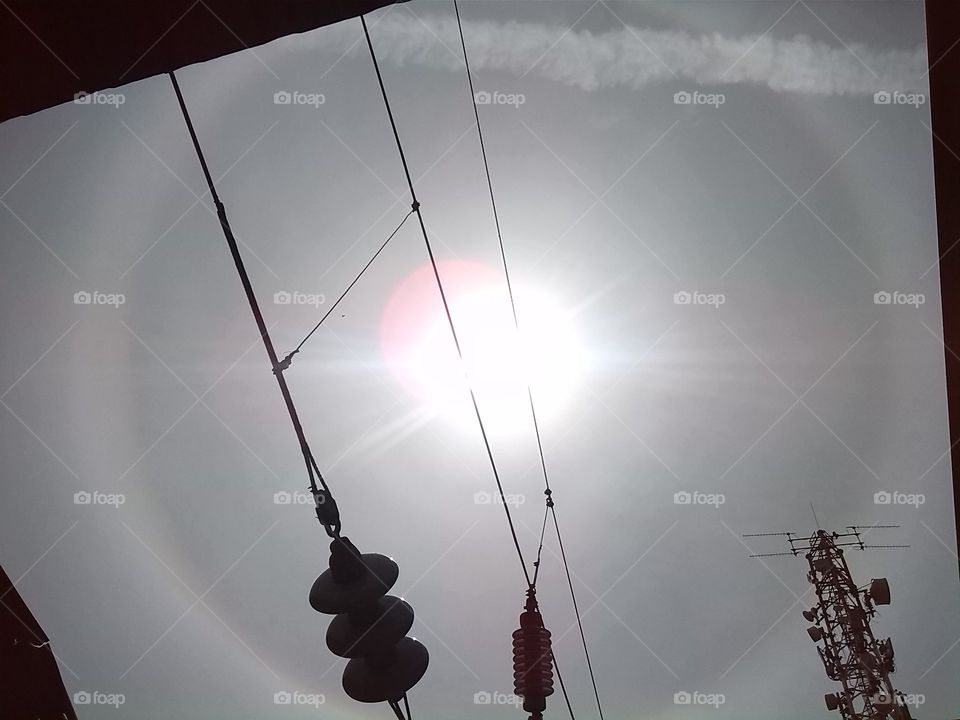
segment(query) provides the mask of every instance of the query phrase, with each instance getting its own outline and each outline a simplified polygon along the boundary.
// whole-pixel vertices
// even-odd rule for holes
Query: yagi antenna
[[[876,549],[908,548],[910,545],[890,544],[864,544],[863,537],[870,531],[880,529],[897,529],[900,525],[888,525],[876,524],[866,526],[852,525],[846,527],[847,532],[826,532],[819,525],[816,531],[809,535],[803,535],[793,532],[782,531],[753,533],[742,534],[742,538],[779,537],[784,537],[790,545],[790,551],[785,552],[757,553],[749,555],[750,558],[756,558],[790,556],[798,556],[813,549],[820,534],[825,532],[838,548]]]
[[[908,548],[912,547],[909,545],[895,544],[889,545],[883,544],[885,545],[863,545],[862,547],[867,549],[890,548]]]
[[[893,529],[900,528],[900,525],[887,525],[875,524],[877,525],[861,526],[846,526],[850,529],[855,530],[887,529]]]

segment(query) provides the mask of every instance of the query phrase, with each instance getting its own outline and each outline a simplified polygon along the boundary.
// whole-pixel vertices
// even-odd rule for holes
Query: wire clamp
[[[552,498],[552,490],[548,488],[549,489],[545,489],[544,493],[546,497],[546,505],[549,509],[554,507],[554,502]]]
[[[274,375],[278,375],[290,367],[293,357],[299,350],[294,350],[281,360],[276,365],[273,370]]]
[[[333,497],[327,490],[320,488],[311,488],[314,500],[316,514],[317,518],[329,536],[333,538],[340,536],[341,524],[339,512],[337,504]]]
[[[420,207],[420,205],[419,201],[414,200],[411,205],[412,211],[415,212],[419,211]]]

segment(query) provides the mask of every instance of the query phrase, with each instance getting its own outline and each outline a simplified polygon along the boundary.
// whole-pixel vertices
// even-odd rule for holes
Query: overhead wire
[[[545,510],[540,536],[536,559],[534,563],[534,575],[531,583],[531,587],[536,588],[539,572],[549,511],[551,506],[551,501],[548,500]],[[573,710],[559,666],[557,662],[554,650],[550,648],[550,655],[565,702],[571,718],[574,718]]]
[[[293,351],[287,354],[279,364],[281,370],[287,369],[290,365],[294,355],[298,353],[304,345],[334,311],[390,242],[403,226],[408,218],[413,214],[412,208],[381,245],[371,258],[317,323],[305,336]]]
[[[175,74],[172,70],[168,73],[211,195],[217,210],[217,214],[265,347],[303,453],[313,494],[316,501],[317,516],[330,537],[339,537],[340,523],[336,505],[308,444],[288,386],[282,374],[283,368],[278,360],[272,340],[266,325],[234,235],[230,227],[225,208],[218,195]],[[341,300],[409,217],[409,212],[391,235],[340,298]],[[397,701],[387,702],[400,720],[410,720],[408,699],[404,694],[404,703],[407,709],[407,718],[403,714]],[[326,511],[336,517],[335,523],[324,522],[332,516],[321,513],[322,506],[328,503]],[[316,486],[314,477],[321,483],[322,491]]]
[[[410,194],[412,210],[416,213],[434,276],[457,353],[462,367],[464,363],[464,356],[442,280],[440,276],[438,266],[420,208],[404,150],[393,114],[376,54],[365,18],[362,14],[360,17],[365,37],[377,78],[382,97],[396,144]],[[518,556],[527,585],[533,587],[530,574],[521,548],[487,432],[472,384],[464,371],[465,378],[475,416],[477,420],[487,455],[505,513],[512,540]],[[564,682],[552,650],[551,656],[565,702],[572,720],[575,717]]]
[[[542,556],[542,552],[544,545],[544,540],[548,517],[549,515],[549,506],[546,506],[544,510],[544,514],[537,553],[537,557],[533,564],[534,568],[534,575],[531,585],[536,588],[539,572],[540,564]]]
[[[598,711],[599,717],[603,720],[603,713],[598,690],[596,679],[586,641],[584,628],[582,623],[582,619],[572,581],[568,562],[565,553],[559,526],[554,508],[551,506],[552,515],[557,533],[558,543],[570,593],[584,650],[588,671],[590,676]]]
[[[363,275],[411,215],[416,213],[457,353],[463,366],[464,356],[433,250],[420,209],[408,165],[365,18],[361,15],[361,22],[412,200],[410,211],[323,317],[294,350],[281,361],[277,355],[223,205],[217,192],[175,74],[171,71],[169,75],[200,164],[225,237],[280,389],[305,460],[311,490],[317,502],[317,516],[331,537],[339,536],[340,529],[339,517],[330,525],[321,517],[320,506],[323,498],[332,502],[332,495],[306,439],[291,393],[283,375],[293,358]],[[526,564],[478,403],[475,392],[465,373],[471,401],[508,523],[512,538],[527,584],[534,587]],[[516,306],[509,275],[486,153],[480,131],[480,139],[490,195],[493,204],[498,235],[514,320],[519,330]],[[531,389],[528,384],[528,397],[536,431],[541,464],[547,484],[548,508],[553,510],[541,438]],[[555,657],[554,663],[566,703],[572,718],[573,712]],[[538,572],[546,524],[545,515],[536,567]],[[561,540],[560,545],[571,593],[573,588]],[[400,719],[404,720],[398,703],[389,704]],[[457,17],[466,62],[466,50],[457,6]],[[474,92],[467,61],[467,72],[472,96]],[[553,517],[559,540],[559,525],[554,511]],[[405,695],[404,702],[409,718],[409,704]],[[474,100],[479,132],[479,114]],[[583,629],[577,612],[582,638]]]
[[[273,343],[228,219],[225,208],[218,194],[175,73],[172,71],[168,73],[212,199],[214,203],[220,224],[269,359],[303,455],[309,480],[309,486],[315,501],[317,517],[330,537],[338,537],[341,529],[339,515],[331,492],[317,464],[307,440],[289,388],[283,375]]]
[[[412,211],[416,214],[452,337],[462,368],[464,365],[464,356],[444,286],[440,276],[438,266],[420,208],[406,157],[389,101],[384,82],[365,17],[360,16],[365,37],[376,74],[379,86],[405,175],[411,198]],[[528,586],[531,579],[520,545],[516,530],[493,453],[491,445],[472,384],[464,371],[466,382],[475,416],[479,426],[489,463],[491,467],[508,523],[510,533]]]
[[[505,248],[482,127],[463,29],[458,0],[453,0],[454,7],[477,130],[489,196],[497,234],[503,269],[516,331],[519,336],[520,327],[514,291],[506,255]],[[528,402],[536,439],[545,488],[547,510],[551,512],[556,532],[562,560],[574,609],[599,716],[603,720],[603,711],[576,596],[558,522],[546,465],[541,433],[531,385],[528,379],[527,384]],[[539,556],[543,541],[543,532],[541,532],[540,548],[536,565],[535,578],[539,570]]]

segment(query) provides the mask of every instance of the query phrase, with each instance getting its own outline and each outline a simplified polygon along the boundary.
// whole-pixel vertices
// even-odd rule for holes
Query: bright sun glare
[[[392,294],[382,319],[381,342],[387,364],[405,388],[422,402],[428,410],[461,422],[474,422],[464,379],[464,369],[477,396],[484,421],[497,432],[521,430],[530,426],[527,385],[532,387],[539,417],[545,420],[557,414],[574,389],[583,366],[583,357],[569,312],[546,295],[521,286],[514,289],[522,333],[516,331],[503,276],[485,264],[465,261],[446,261],[438,264],[464,355],[464,365],[460,364],[430,266],[422,267],[407,277]]]

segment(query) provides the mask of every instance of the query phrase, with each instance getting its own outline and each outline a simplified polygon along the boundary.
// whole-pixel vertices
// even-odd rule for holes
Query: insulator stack
[[[376,553],[361,554],[347,537],[337,537],[331,543],[330,567],[317,578],[310,591],[310,604],[318,612],[335,615],[329,626],[326,637],[327,647],[335,654],[349,659],[342,678],[344,690],[354,700],[368,703],[397,702],[424,676],[429,660],[428,650],[416,639],[405,637],[415,620],[412,607],[402,599],[385,594],[395,585],[400,569],[392,559]]]
[[[546,707],[546,697],[554,693],[553,682],[553,672],[550,633],[545,627],[536,601],[535,588],[528,588],[525,610],[520,616],[520,628],[513,633],[514,681],[516,695],[524,698],[523,709],[531,713],[530,720],[540,720]]]

